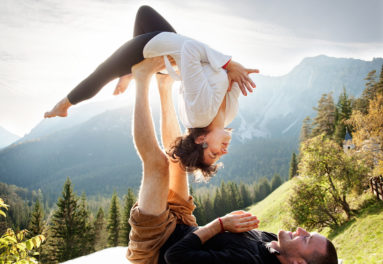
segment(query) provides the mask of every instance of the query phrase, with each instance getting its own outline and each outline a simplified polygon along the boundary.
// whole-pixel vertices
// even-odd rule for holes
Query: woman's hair
[[[205,128],[188,128],[188,134],[177,138],[173,144],[167,152],[167,154],[174,160],[178,161],[184,169],[188,172],[192,172],[196,175],[200,172],[203,176],[205,181],[208,181],[217,171],[220,165],[221,164],[213,164],[209,165],[204,162],[204,149],[201,144],[194,143],[199,136],[208,134],[208,130]]]

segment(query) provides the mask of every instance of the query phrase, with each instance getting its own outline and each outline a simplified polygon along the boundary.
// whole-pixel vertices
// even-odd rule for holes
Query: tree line
[[[41,194],[30,197],[36,199],[26,217],[30,221],[18,228],[25,232],[25,238],[30,239],[40,236],[44,238],[44,243],[28,253],[34,254],[35,259],[43,263],[59,263],[97,251],[107,247],[128,246],[130,227],[129,222],[130,210],[136,201],[136,196],[133,190],[129,189],[123,197],[122,206],[116,192],[112,196],[108,212],[104,212],[101,205],[94,216],[89,209],[86,195],[82,193],[81,197],[74,193],[71,181],[67,178],[61,194],[53,210],[49,210],[44,206]],[[199,225],[203,225],[215,218],[226,214],[232,211],[243,209],[250,205],[263,199],[270,193],[282,184],[282,178],[276,173],[270,182],[266,177],[250,185],[242,183],[226,182],[222,181],[220,186],[215,188],[207,194],[195,194],[201,191],[191,188],[191,193],[194,197],[196,206],[194,213]],[[4,223],[4,231],[8,224]],[[211,197],[210,193],[215,193]]]
[[[195,216],[199,225],[204,225],[216,218],[236,210],[244,209],[249,206],[262,200],[266,197],[283,183],[281,176],[275,173],[270,182],[267,178],[263,178],[257,182],[249,185],[242,182],[239,184],[230,181],[226,183],[222,181],[219,187],[215,187],[215,189],[211,190],[207,193],[198,195],[191,188],[191,195],[193,196],[196,207],[194,211]]]
[[[376,71],[371,71],[366,77],[365,88],[359,98],[354,98],[348,95],[345,88],[335,104],[331,93],[322,95],[315,109],[317,113],[313,120],[309,117],[305,118],[301,129],[300,142],[300,155],[292,154],[290,165],[290,179],[295,177],[292,195],[289,201],[291,216],[294,221],[292,225],[321,229],[326,227],[335,228],[348,221],[356,214],[359,208],[356,202],[351,203],[352,200],[357,200],[360,195],[368,189],[368,179],[372,176],[382,175],[383,169],[383,64],[379,77],[376,76]],[[345,138],[347,132],[352,138]]]

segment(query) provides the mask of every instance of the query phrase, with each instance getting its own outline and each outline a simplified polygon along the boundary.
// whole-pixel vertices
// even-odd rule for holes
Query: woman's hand
[[[237,233],[249,231],[255,228],[258,228],[259,221],[256,216],[255,216],[250,213],[249,213],[242,211],[235,211],[228,214],[221,218],[223,225],[225,231],[228,231],[233,233]]]
[[[231,60],[226,67],[229,80],[229,86],[228,91],[230,91],[232,86],[233,82],[237,82],[244,96],[248,95],[247,94],[246,89],[250,92],[254,91],[253,90],[256,86],[249,76],[247,76],[251,73],[259,73],[259,69],[248,69],[244,67],[240,64],[232,60]]]

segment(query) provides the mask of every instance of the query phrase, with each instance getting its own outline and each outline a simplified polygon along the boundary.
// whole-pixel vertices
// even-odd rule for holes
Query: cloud
[[[381,1],[371,0],[367,3],[353,0],[347,1],[321,1],[243,0],[239,1],[225,0],[205,0],[185,1],[157,0],[137,1],[115,0],[108,1],[98,0],[2,0],[2,6],[0,10],[0,30],[1,34],[0,51],[0,125],[18,134],[23,134],[41,119],[43,112],[53,106],[55,102],[64,96],[117,48],[131,37],[134,19],[136,11],[142,3],[149,4],[159,11],[180,33],[199,40],[222,52],[232,55],[234,59],[247,66],[260,68],[262,73],[270,75],[284,75],[305,57],[321,54],[369,59],[383,55],[381,32],[382,18],[378,14]],[[112,90],[110,84],[96,98],[110,98]]]

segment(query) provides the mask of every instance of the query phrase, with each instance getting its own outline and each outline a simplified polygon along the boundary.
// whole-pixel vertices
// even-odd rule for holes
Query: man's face
[[[303,258],[307,259],[315,250],[322,254],[326,254],[326,245],[327,239],[323,236],[315,232],[311,233],[308,232],[302,228],[298,228],[295,232],[286,231],[282,230],[278,232],[278,242],[272,243],[271,246],[280,252],[280,255],[290,259],[297,258]]]

